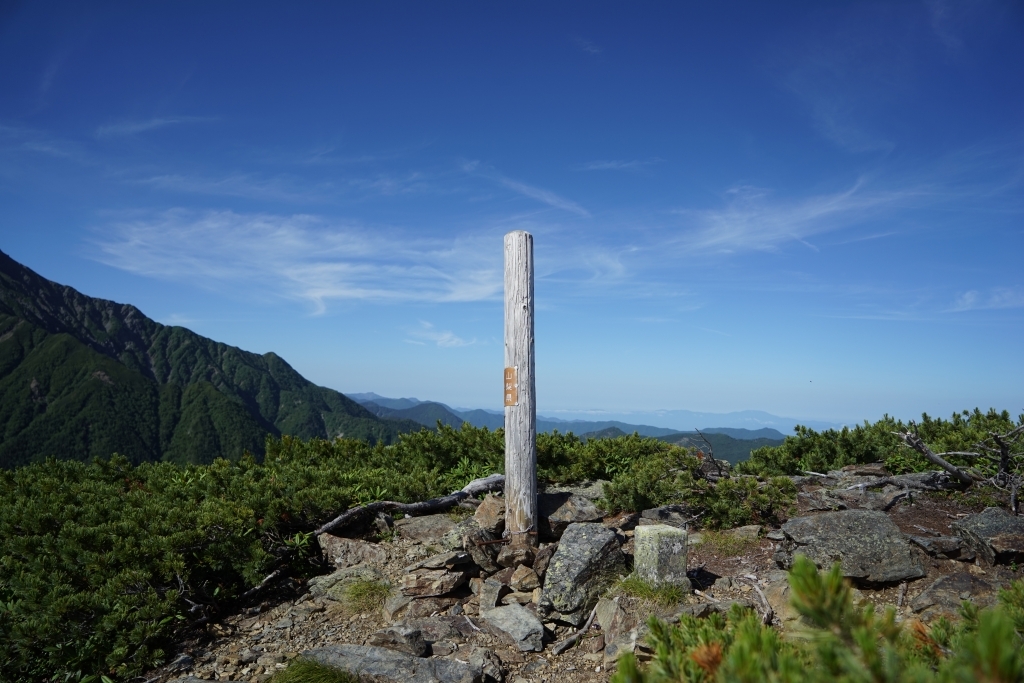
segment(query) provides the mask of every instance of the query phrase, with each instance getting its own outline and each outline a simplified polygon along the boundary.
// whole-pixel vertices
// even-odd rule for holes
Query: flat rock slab
[[[556,540],[560,538],[569,524],[601,521],[604,513],[596,507],[589,499],[569,492],[558,493],[543,493],[538,495],[538,512],[540,537],[544,540]]]
[[[304,652],[303,656],[328,666],[343,670],[358,676],[363,676],[390,683],[481,683],[482,667],[453,660],[430,658],[422,658],[381,647],[342,644],[323,647]]]
[[[532,611],[518,604],[510,604],[481,612],[480,618],[491,628],[510,641],[521,651],[542,651],[544,630],[542,622]]]
[[[966,572],[961,572],[941,577],[910,602],[911,609],[923,618],[931,619],[942,615],[949,616],[957,616],[962,601],[967,600],[980,607],[995,605],[997,588],[985,580]]]
[[[333,600],[342,600],[347,588],[354,583],[368,581],[383,581],[383,574],[377,568],[367,565],[356,565],[337,570],[331,574],[313,577],[308,583],[310,593],[314,596],[324,596]]]
[[[799,517],[786,522],[781,530],[786,538],[773,558],[781,567],[788,569],[792,567],[794,556],[798,554],[806,555],[820,568],[828,570],[836,561],[840,563],[844,577],[874,583],[888,583],[923,577],[926,573],[912,555],[910,544],[889,517],[882,512],[867,510],[844,510],[807,517]]]
[[[408,517],[395,521],[395,526],[402,537],[424,543],[440,543],[441,539],[457,524],[445,514],[436,514],[416,517]]]
[[[592,501],[596,501],[604,496],[604,485],[611,482],[607,480],[598,479],[596,480],[585,480],[573,485],[567,486],[550,486],[545,489],[545,493],[568,493],[583,497]]]
[[[341,568],[360,564],[383,565],[388,561],[388,553],[384,548],[377,544],[359,540],[333,536],[329,534],[321,534],[317,539],[328,561]]]
[[[625,573],[625,561],[615,532],[597,523],[578,523],[567,527],[546,572],[541,602],[542,609],[557,611],[560,619],[576,626],[582,624],[604,590]]]
[[[667,505],[642,511],[637,525],[642,525],[665,524],[681,528],[685,526],[692,517],[691,513],[685,506],[677,505]]]
[[[953,531],[963,538],[968,546],[990,565],[1024,561],[1024,517],[1017,517],[1000,508],[989,507],[979,514],[969,516],[952,524]]]
[[[412,597],[433,597],[445,595],[464,583],[468,578],[467,573],[462,571],[449,571],[445,569],[422,569],[402,576],[402,582],[401,591],[404,595]]]
[[[474,514],[474,518],[479,528],[484,529],[492,533],[500,535],[503,532],[505,524],[505,498],[488,494],[483,501],[477,508]]]
[[[968,561],[975,559],[976,553],[960,537],[950,536],[909,536],[910,541],[920,547],[931,556]]]
[[[426,657],[429,653],[429,648],[421,630],[407,624],[397,624],[391,627],[375,632],[367,638],[366,645],[381,647],[409,654],[418,657]]]

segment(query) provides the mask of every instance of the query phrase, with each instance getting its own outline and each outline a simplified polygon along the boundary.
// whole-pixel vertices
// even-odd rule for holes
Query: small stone
[[[401,594],[412,597],[429,597],[445,595],[466,581],[468,577],[467,573],[462,571],[450,571],[442,570],[422,570],[402,576]]]
[[[540,586],[540,580],[535,571],[531,568],[524,565],[519,565],[515,570],[509,583],[512,588],[517,591],[531,592],[536,588]]]
[[[501,601],[503,605],[516,604],[530,604],[533,600],[533,592],[513,592],[504,596]]]
[[[525,544],[519,545],[515,545],[511,543],[503,546],[496,559],[498,565],[505,567],[516,567],[522,565],[532,565],[535,559],[536,553],[535,549],[531,546]]]
[[[501,604],[501,598],[511,590],[507,585],[488,577],[483,583],[479,594],[479,607],[482,612],[486,610],[494,608]]]
[[[404,572],[411,572],[421,568],[428,569],[452,569],[460,565],[464,565],[472,563],[472,559],[470,555],[463,551],[449,551],[441,554],[434,555],[419,561],[405,568]]]
[[[317,539],[328,561],[338,567],[347,567],[362,564],[382,565],[388,561],[388,552],[378,544],[352,539],[338,537],[327,534],[321,534]]]
[[[463,538],[463,547],[471,556],[474,562],[485,572],[492,573],[499,569],[496,559],[501,545],[494,542],[501,539],[498,535],[479,528],[467,532]]]
[[[477,508],[474,514],[474,518],[480,528],[494,534],[499,535],[503,532],[505,524],[505,498],[488,494]]]
[[[487,623],[489,627],[504,635],[521,651],[541,651],[543,647],[544,628],[538,617],[530,610],[520,605],[516,604],[504,606],[481,612],[481,619]]]
[[[532,567],[537,575],[540,581],[543,581],[551,559],[556,551],[558,546],[557,542],[543,546],[538,550]]]
[[[379,647],[383,647],[402,652],[418,657],[426,657],[429,653],[429,649],[420,629],[402,624],[397,624],[392,627],[375,632],[368,637],[365,644]]]
[[[759,536],[762,527],[759,525],[748,525],[727,530],[722,534],[742,540],[756,540]]]

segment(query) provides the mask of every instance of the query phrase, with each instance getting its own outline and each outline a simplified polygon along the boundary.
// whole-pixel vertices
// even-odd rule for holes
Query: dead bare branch
[[[925,457],[930,462],[940,467],[945,470],[965,486],[971,486],[976,481],[970,475],[932,451],[923,441],[918,435],[909,431],[904,431],[900,432],[892,432],[897,436],[905,443]]]

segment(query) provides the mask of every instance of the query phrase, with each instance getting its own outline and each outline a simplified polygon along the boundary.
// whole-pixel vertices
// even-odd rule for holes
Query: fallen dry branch
[[[741,577],[736,577],[751,586],[760,598],[764,610],[762,616],[762,623],[770,626],[774,618],[774,612],[770,604],[765,595],[757,583],[756,577],[749,575]]]
[[[554,646],[552,650],[553,654],[557,655],[561,654],[573,646],[579,639],[583,637],[590,628],[596,616],[597,608],[595,605],[584,625],[576,632]]]
[[[922,455],[930,462],[945,470],[965,486],[969,487],[975,483],[975,479],[968,473],[944,459],[943,455],[954,455],[958,453],[950,453],[936,454],[928,447],[918,435],[909,431],[892,432],[908,445]]]
[[[319,536],[339,528],[365,515],[371,515],[380,512],[399,512],[409,515],[414,515],[438,512],[448,509],[473,496],[503,488],[505,477],[500,474],[493,474],[487,477],[470,482],[467,486],[446,496],[415,503],[402,503],[391,501],[380,501],[350,509],[315,530],[314,535]]]

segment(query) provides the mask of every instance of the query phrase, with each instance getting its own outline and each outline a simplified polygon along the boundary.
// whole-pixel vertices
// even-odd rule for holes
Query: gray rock
[[[478,595],[480,611],[492,609],[500,605],[503,597],[510,592],[509,586],[492,578],[488,578],[483,582]]]
[[[512,604],[480,612],[481,619],[493,630],[502,635],[521,651],[542,651],[544,630],[542,622],[532,611],[518,604]]]
[[[496,683],[502,683],[505,679],[505,670],[499,657],[490,649],[478,646],[473,646],[468,657],[468,662],[471,667],[475,668],[479,667],[482,673],[484,681]]]
[[[638,525],[664,524],[681,528],[685,526],[692,515],[685,506],[679,505],[667,505],[642,511]]]
[[[368,637],[365,644],[378,647],[383,647],[402,652],[418,657],[426,657],[429,653],[429,648],[420,629],[406,624],[397,624],[391,627],[375,632]]]
[[[395,521],[395,526],[402,537],[424,543],[431,543],[436,544],[440,542],[441,538],[455,526],[455,522],[446,515],[442,514],[413,517],[408,517]]]
[[[446,595],[468,580],[468,573],[463,571],[451,571],[444,569],[433,570],[429,569],[423,569],[402,576],[401,592],[406,596],[415,597],[432,597]]]
[[[558,540],[570,523],[600,522],[604,514],[587,498],[567,492],[560,493],[543,493],[538,495],[538,512],[540,536],[542,540]]]
[[[441,615],[432,617],[410,619],[402,624],[412,628],[419,629],[426,643],[433,643],[444,640],[463,639],[472,635],[477,630],[465,616],[455,616]]]
[[[604,485],[611,482],[607,480],[596,479],[598,480],[585,480],[573,485],[565,486],[550,486],[545,489],[544,493],[569,493],[595,502],[604,496]]]
[[[327,534],[322,534],[317,538],[327,560],[338,567],[348,567],[360,564],[383,565],[388,561],[388,554],[386,549],[377,544],[359,540],[338,537]]]
[[[801,512],[822,511],[834,511],[847,509],[846,503],[830,495],[830,492],[822,490],[805,492],[798,492],[797,497],[797,507]]]
[[[438,570],[439,569],[451,569],[461,565],[466,565],[472,563],[472,558],[468,553],[458,550],[453,550],[429,557],[406,567],[404,571],[411,572],[420,569]]]
[[[875,583],[887,583],[922,577],[925,572],[912,555],[909,543],[888,516],[881,512],[865,510],[845,510],[789,520],[781,527],[786,539],[773,557],[782,568],[790,569],[796,554],[804,554],[820,568],[829,569],[836,561],[840,562],[844,577]]]
[[[385,648],[345,644],[322,647],[307,651],[302,655],[322,664],[340,669],[353,674],[391,683],[480,683],[482,679],[482,670],[470,664],[448,659],[422,658]]]
[[[687,565],[687,532],[683,529],[667,525],[648,525],[636,527],[634,538],[634,573],[641,579],[656,586],[675,585],[690,589],[690,582],[686,575]]]
[[[540,586],[540,581],[538,576],[533,569],[524,565],[522,565],[516,568],[510,580],[509,585],[516,591],[528,592],[532,591]]]
[[[636,621],[629,614],[619,603],[618,599],[601,598],[596,605],[596,620],[609,643],[621,634],[634,629],[637,625]]]
[[[458,598],[448,596],[438,597],[415,598],[400,594],[390,596],[386,601],[383,608],[383,614],[386,620],[394,622],[399,619],[410,619],[428,617],[447,610],[459,602]]]
[[[485,572],[492,573],[498,570],[497,558],[501,545],[493,542],[499,540],[499,536],[483,529],[469,530],[464,536],[463,543],[464,550],[469,553],[475,563]]]
[[[840,500],[849,507],[871,510],[887,511],[909,496],[909,490],[886,486],[881,489],[869,489],[835,490],[830,492],[831,496]]]
[[[925,550],[930,556],[967,561],[975,559],[976,554],[960,537],[950,536],[927,537],[923,536],[908,536],[911,542]]]
[[[447,550],[465,550],[464,537],[469,532],[479,530],[479,526],[474,517],[470,517],[458,523],[443,535],[439,543],[442,549]]]
[[[505,498],[488,494],[483,501],[477,508],[474,514],[474,518],[479,528],[486,530],[491,533],[500,535],[503,532],[505,524]]]
[[[346,589],[353,583],[367,581],[383,581],[383,574],[374,567],[366,565],[356,565],[351,567],[342,568],[328,575],[314,577],[308,581],[309,593],[315,597],[323,596],[333,600],[342,600]]]
[[[969,516],[952,524],[953,531],[963,538],[968,546],[990,565],[1024,561],[1024,517],[1017,517],[1000,508],[989,507],[979,514]]]
[[[541,607],[546,611],[558,611],[558,618],[577,626],[583,623],[602,592],[625,572],[624,558],[619,548],[619,540],[614,532],[597,523],[581,523],[568,525],[547,570],[541,600]]]
[[[523,565],[532,566],[536,555],[536,551],[531,545],[520,545],[504,544],[501,548],[496,559],[497,564],[503,567],[510,568],[514,568]]]
[[[194,661],[192,657],[186,653],[181,653],[170,662],[167,666],[168,671],[174,672],[175,671],[186,671],[192,668],[194,664]]]
[[[910,602],[911,609],[921,617],[929,619],[943,615],[948,616],[957,616],[962,600],[967,600],[979,607],[986,607],[996,603],[996,587],[986,581],[967,572],[961,572],[941,577]]]
[[[543,582],[547,569],[554,554],[557,549],[557,544],[550,544],[539,549],[536,554],[532,568],[538,576],[539,580]]]

